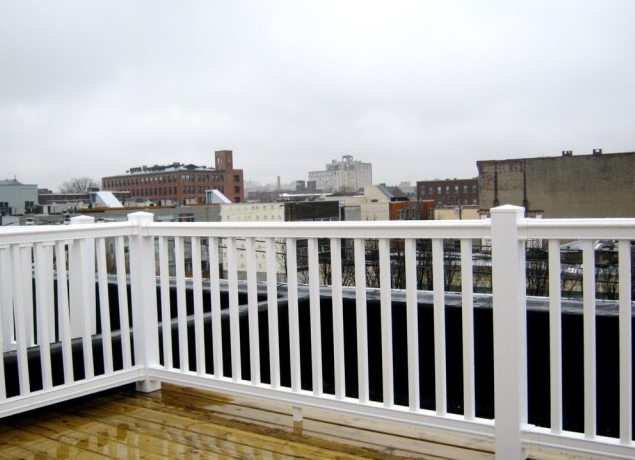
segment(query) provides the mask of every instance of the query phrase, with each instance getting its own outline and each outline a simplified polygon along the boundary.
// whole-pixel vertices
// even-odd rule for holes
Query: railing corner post
[[[137,384],[137,390],[146,393],[160,389],[160,381],[148,379],[148,368],[159,364],[158,320],[157,305],[154,242],[152,238],[144,234],[144,227],[153,222],[153,214],[145,212],[137,212],[128,215],[128,219],[135,227],[133,234],[130,238],[130,267],[131,301],[133,324],[134,350],[135,363],[143,368],[144,374]]]
[[[493,304],[494,352],[495,437],[495,448],[496,458],[505,459],[523,459],[527,457],[522,445],[522,429],[527,423],[526,309],[525,304],[525,255],[524,242],[519,240],[519,222],[524,216],[524,208],[510,205],[506,205],[491,209]]]

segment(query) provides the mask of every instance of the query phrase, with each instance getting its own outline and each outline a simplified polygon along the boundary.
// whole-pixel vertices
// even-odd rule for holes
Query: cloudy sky
[[[180,162],[212,166],[214,150],[233,149],[235,166],[243,169],[245,180],[268,183],[308,179],[308,171],[324,169],[325,164],[346,154],[373,164],[374,183],[476,177],[476,160],[560,155],[562,149],[585,155],[600,147],[606,152],[635,151],[635,1],[631,0],[484,0],[188,0],[184,1],[140,0],[0,0],[0,179],[11,178],[56,190],[66,179],[83,176],[95,178],[124,173],[129,167]]]

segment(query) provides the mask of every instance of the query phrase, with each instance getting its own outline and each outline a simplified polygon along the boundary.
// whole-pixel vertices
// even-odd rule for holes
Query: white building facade
[[[238,204],[221,204],[220,218],[221,222],[280,222],[285,220],[285,208],[284,203],[242,203]],[[250,261],[245,238],[237,238],[231,242],[226,239],[221,240],[221,261],[223,273],[227,273],[228,267],[228,251],[232,244],[235,251],[239,279],[246,279],[246,274]],[[258,281],[265,281],[267,268],[267,240],[258,237],[253,243],[254,258]],[[283,279],[286,272],[285,265],[283,264],[286,247],[284,241],[274,241],[274,247],[277,277]]]
[[[372,164],[354,160],[352,155],[344,155],[341,161],[334,160],[329,164],[327,164],[324,171],[313,171],[309,172],[309,181],[315,181],[317,190],[328,192],[355,191],[367,186],[372,185]]]

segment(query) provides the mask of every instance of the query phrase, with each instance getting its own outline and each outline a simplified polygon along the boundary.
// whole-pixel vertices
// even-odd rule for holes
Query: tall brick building
[[[130,191],[130,200],[152,200],[162,205],[181,204],[205,204],[205,190],[217,189],[234,203],[244,202],[243,169],[233,169],[233,152],[229,150],[215,151],[215,167],[198,166],[191,164],[187,165],[177,162],[167,165],[144,166],[131,168],[126,174],[102,178],[102,189],[112,191]]]
[[[540,215],[547,218],[584,218],[635,217],[635,152],[613,153],[603,153],[601,149],[595,149],[591,155],[575,155],[570,151],[563,151],[561,156],[500,160],[478,161],[480,210],[486,215],[492,207],[507,204],[523,206],[528,217]]]

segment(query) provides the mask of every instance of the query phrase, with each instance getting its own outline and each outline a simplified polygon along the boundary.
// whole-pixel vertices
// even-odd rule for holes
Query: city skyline
[[[345,155],[373,164],[373,183],[396,184],[400,182],[478,176],[476,161],[560,155],[563,150],[586,156],[598,147],[607,152],[634,151],[635,96],[630,88],[635,74],[630,48],[635,39],[635,3],[626,0],[537,2],[510,2],[354,1],[293,2],[289,0],[190,2],[184,5],[167,2],[48,1],[0,2],[0,147],[1,177],[56,190],[67,179],[86,176],[99,180],[137,166],[180,162],[208,166],[214,164],[214,150],[233,150],[236,167],[244,170],[244,181],[264,184],[308,180],[308,174]]]

